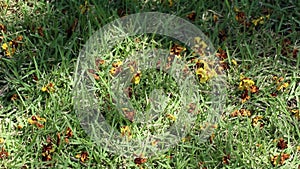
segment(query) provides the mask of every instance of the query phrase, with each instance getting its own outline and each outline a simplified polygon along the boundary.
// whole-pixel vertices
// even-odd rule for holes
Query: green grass
[[[0,168],[43,168],[47,167],[58,168],[159,168],[300,168],[300,119],[290,110],[299,111],[300,103],[300,52],[296,52],[300,47],[299,39],[300,35],[300,3],[295,1],[287,1],[266,2],[245,0],[240,2],[236,1],[215,2],[174,0],[170,7],[168,0],[142,2],[134,0],[122,1],[104,0],[100,2],[91,0],[86,4],[89,9],[86,13],[81,13],[80,5],[84,5],[84,1],[52,2],[30,0],[26,1],[0,0],[0,131]],[[226,98],[217,127],[205,142],[200,142],[197,134],[201,133],[200,127],[207,116],[211,99],[206,92],[199,94],[199,113],[187,140],[179,143],[166,151],[147,158],[147,162],[140,165],[135,164],[133,156],[122,156],[107,151],[93,141],[81,126],[74,108],[73,94],[76,65],[79,53],[85,43],[98,29],[123,15],[153,11],[173,14],[188,20],[187,16],[195,11],[195,20],[189,20],[194,24],[209,38],[216,49],[222,48],[228,57],[223,61],[230,67],[224,71],[225,79]],[[96,93],[99,100],[99,106],[110,124],[120,131],[122,126],[131,126],[133,139],[139,137],[145,128],[139,129],[141,124],[132,123],[121,115],[114,103],[110,89],[114,78],[109,72],[114,62],[125,59],[138,50],[143,52],[148,47],[169,49],[176,40],[166,37],[147,34],[143,36],[131,37],[114,47],[114,50],[101,56],[105,62],[97,72],[100,79],[97,83]],[[163,88],[167,94],[172,94],[167,103],[168,107],[163,115],[152,123],[169,126],[173,123],[165,114],[175,114],[180,109],[178,88],[173,78],[157,69],[142,73],[140,84],[130,84],[134,93],[131,100],[137,110],[151,109],[148,98],[153,90]],[[242,104],[241,97],[243,91],[238,89],[241,74],[253,80],[259,89],[258,93],[250,93],[251,98]],[[6,52],[1,46],[15,39],[22,34],[23,38],[11,57],[6,56]],[[282,165],[273,166],[271,158],[282,153],[291,155]],[[44,125],[42,129],[27,121],[34,115],[46,118],[46,122],[39,121]],[[246,109],[252,112],[250,116],[233,116],[232,112],[239,109]],[[46,161],[42,153],[52,145],[51,160]],[[82,152],[87,152],[89,158],[82,163],[75,157]],[[211,83],[199,84],[200,91],[211,91]],[[281,150],[277,144],[281,137],[288,145]],[[263,24],[254,25],[251,21],[265,16]],[[277,86],[286,82],[290,85],[286,88],[277,92]],[[273,76],[284,77],[283,81],[277,84]],[[238,15],[245,14],[245,19],[235,20]],[[72,132],[72,136],[65,134],[69,127]],[[258,116],[263,116],[257,123],[253,123]],[[152,127],[151,132],[156,133],[160,130]],[[49,92],[41,90],[48,85]],[[136,38],[140,39],[140,43],[135,43]],[[218,21],[214,21],[214,15],[218,17]],[[50,83],[55,84],[52,90]],[[280,156],[276,162],[280,164]],[[189,56],[190,49],[185,53]],[[269,20],[265,17],[270,14]],[[60,139],[56,134],[60,133]],[[235,9],[239,9],[239,14]]]

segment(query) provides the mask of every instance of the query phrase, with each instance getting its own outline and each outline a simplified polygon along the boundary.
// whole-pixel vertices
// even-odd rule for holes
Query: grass
[[[169,1],[120,1],[104,0],[100,2],[91,0],[86,3],[82,1],[57,2],[37,1],[30,0],[26,1],[0,0],[0,7],[0,154],[0,168],[7,168],[137,168],[300,168],[300,125],[299,121],[300,71],[299,41],[300,31],[299,3],[295,1],[284,1],[266,2],[245,0],[240,2],[235,1],[215,2],[173,0],[171,5]],[[106,24],[125,15],[150,11],[163,12],[181,17],[188,20],[199,28],[210,39],[223,63],[223,71],[226,76],[226,101],[215,130],[208,137],[205,142],[199,142],[197,135],[202,131],[201,126],[208,114],[211,99],[209,94],[203,92],[198,96],[201,101],[198,106],[199,113],[191,131],[184,139],[164,152],[157,151],[156,155],[147,157],[133,156],[122,156],[117,153],[111,153],[95,143],[82,127],[75,111],[73,98],[74,80],[79,52],[93,33]],[[145,51],[147,47],[163,48],[169,50],[177,42],[172,38],[147,34],[142,36],[130,37],[123,42],[115,46],[113,51],[101,55],[104,62],[95,73],[96,83],[96,92],[101,110],[109,123],[119,131],[123,131],[124,137],[139,138],[145,128],[140,129],[141,124],[134,123],[120,115],[119,110],[115,105],[112,97],[113,93],[109,90],[115,77],[110,74],[112,63],[125,60],[137,50]],[[132,96],[130,100],[137,110],[151,109],[148,98],[153,90],[163,88],[170,97],[165,105],[170,106],[152,123],[167,127],[173,124],[172,117],[181,118],[176,112],[180,109],[178,87],[172,78],[159,70],[142,72],[139,84],[131,84]],[[248,87],[249,100],[241,98],[246,89],[239,90],[240,82],[246,80],[254,82],[259,91],[251,93]],[[210,91],[212,85],[208,83],[199,83],[199,91]],[[14,43],[7,49],[3,49],[3,44]],[[189,59],[191,49],[187,49],[185,58]],[[152,128],[150,132],[157,133],[160,129]],[[241,79],[241,74],[250,79]],[[136,43],[137,37],[140,42]]]

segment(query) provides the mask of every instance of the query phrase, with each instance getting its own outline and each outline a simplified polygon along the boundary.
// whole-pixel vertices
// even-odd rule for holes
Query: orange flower
[[[254,85],[250,87],[250,92],[253,93],[257,93],[259,90],[260,89],[256,86]]]
[[[52,141],[50,137],[47,137],[47,144],[45,145],[43,145],[42,152],[42,160],[44,161],[48,161],[52,160],[52,155],[55,150],[55,149],[52,144]]]
[[[100,80],[100,78],[97,74],[95,70],[91,69],[88,69],[88,71],[91,75],[92,73],[92,77],[93,76],[95,80]]]

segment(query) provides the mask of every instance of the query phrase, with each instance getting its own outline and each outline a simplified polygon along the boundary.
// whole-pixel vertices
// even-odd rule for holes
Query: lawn
[[[100,0],[41,1],[33,0],[20,1],[12,0],[0,0],[0,168],[203,168],[300,168],[300,2],[296,1],[235,1],[231,0],[211,2],[192,0],[148,0],[144,1],[130,0]],[[187,43],[175,38],[154,32],[128,36],[117,41],[113,32],[108,37],[112,41],[104,40],[104,43],[117,42],[108,48],[94,39],[106,32],[100,30],[117,19],[125,19],[136,13],[157,12],[154,16],[161,14],[179,17],[170,21],[161,23],[177,31],[187,32],[193,25],[203,33],[190,32],[191,37]],[[152,23],[163,21],[168,17],[158,17]],[[152,25],[145,19],[141,19],[147,26]],[[107,126],[100,126],[104,120]]]

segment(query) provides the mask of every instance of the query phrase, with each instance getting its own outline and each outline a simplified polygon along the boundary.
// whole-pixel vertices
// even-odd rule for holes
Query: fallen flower
[[[51,93],[55,91],[54,84],[50,82],[51,83],[49,83],[45,86],[44,86],[40,89],[44,92],[46,92]]]
[[[125,137],[129,140],[132,138],[131,131],[129,127],[130,126],[125,126],[121,127],[121,136],[124,137]]]
[[[146,158],[138,157],[139,158],[135,158],[134,161],[135,164],[140,165],[147,162],[147,159]]]
[[[252,124],[255,128],[255,126],[260,126],[261,129],[264,125],[264,123],[260,121],[263,119],[263,116],[259,115],[257,117],[256,115],[253,119],[252,117]]]
[[[249,78],[242,78],[240,83],[239,84],[239,90],[249,90],[250,88],[251,87],[255,85],[255,82]]]
[[[140,71],[137,71],[137,72],[132,79],[132,82],[135,84],[139,84],[142,74]]]
[[[4,143],[4,138],[0,138],[0,144]]]
[[[300,120],[300,110],[298,109],[292,109],[294,110],[290,110],[292,114],[296,117],[296,119]]]
[[[51,161],[52,159],[52,155],[55,150],[51,142],[51,138],[49,142],[49,137],[47,140],[48,144],[44,145],[43,144],[42,153],[42,160],[45,161]]]
[[[241,110],[236,110],[230,114],[231,117],[244,116],[242,117],[251,116],[251,112],[249,110],[243,109],[239,109]]]
[[[286,142],[283,138],[280,138],[277,144],[277,147],[282,150],[286,149],[288,146]]]
[[[167,118],[174,122],[175,120],[176,122],[176,117],[175,116],[171,114],[167,114]]]
[[[80,159],[81,162],[84,162],[88,160],[88,152],[84,151],[80,152],[82,153],[76,155],[75,157],[78,159]]]
[[[285,162],[285,160],[289,159],[290,155],[290,154],[283,153],[280,155],[276,155],[271,157],[271,159],[270,159],[272,164],[274,165],[272,166],[283,165]]]
[[[46,119],[44,118],[42,118],[38,116],[32,116],[31,118],[27,118],[29,119],[27,120],[29,124],[34,125],[35,125],[39,128],[43,128],[45,126],[42,124],[38,122],[46,122]]]
[[[0,152],[0,159],[4,159],[8,157],[9,155],[10,154],[6,151],[5,150],[3,146],[2,149]]]

